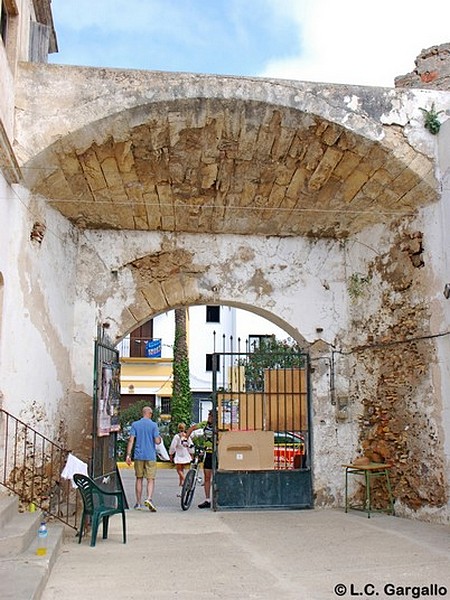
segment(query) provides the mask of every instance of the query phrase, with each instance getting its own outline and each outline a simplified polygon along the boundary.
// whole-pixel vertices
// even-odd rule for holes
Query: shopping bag
[[[166,448],[164,444],[163,439],[160,443],[155,445],[155,447],[157,455],[161,460],[166,461],[170,461],[170,458]]]

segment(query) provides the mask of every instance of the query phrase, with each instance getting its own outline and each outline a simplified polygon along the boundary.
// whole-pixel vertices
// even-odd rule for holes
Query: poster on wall
[[[239,427],[239,399],[224,399],[220,401],[219,412],[219,422],[221,428],[227,429],[231,429]]]
[[[98,397],[97,424],[97,435],[101,437],[120,430],[119,416],[120,400],[120,364],[103,363],[100,374],[101,378]]]

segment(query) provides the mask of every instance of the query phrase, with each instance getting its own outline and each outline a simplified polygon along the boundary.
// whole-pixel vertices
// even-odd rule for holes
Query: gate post
[[[105,331],[105,325],[97,325],[97,336],[94,342],[93,406],[92,433],[92,455],[90,467],[90,474],[93,479],[101,480],[108,487],[116,489],[121,485],[117,481],[118,476],[116,462],[116,445],[117,433],[120,429],[119,415],[120,405],[120,368],[119,353]]]

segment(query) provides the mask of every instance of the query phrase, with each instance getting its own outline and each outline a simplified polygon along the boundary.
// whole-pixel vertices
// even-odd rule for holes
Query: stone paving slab
[[[189,511],[181,511],[177,497],[177,475],[171,470],[158,471],[155,498],[158,512],[128,510],[127,515],[128,543],[122,544],[120,517],[111,518],[109,540],[98,540],[96,548],[91,548],[87,539],[79,546],[75,538],[66,538],[61,554],[49,578],[42,600],[109,598],[134,599],[244,599],[331,600],[335,599],[413,597],[411,586],[428,587],[422,597],[436,597],[450,596],[450,526],[423,523],[381,514],[373,515],[369,520],[363,513],[338,510],[268,511],[230,511],[218,512],[199,510],[194,503]],[[122,474],[127,495],[133,492],[134,477],[131,469]],[[201,487],[197,492],[199,502],[203,499]]]

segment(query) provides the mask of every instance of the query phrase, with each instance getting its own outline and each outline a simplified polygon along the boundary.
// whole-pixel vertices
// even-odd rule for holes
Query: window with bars
[[[206,322],[209,322],[220,323],[220,306],[206,306]]]
[[[171,412],[171,397],[161,397],[161,405],[160,410],[161,414],[170,414]]]
[[[263,334],[265,335],[248,335],[248,351],[252,352],[258,349],[263,345],[268,343],[273,340],[275,340],[275,336],[271,334],[272,335]]]
[[[206,371],[213,371],[213,360],[214,354],[206,354]],[[216,365],[217,365],[215,370],[220,371],[220,357],[217,355],[215,355]]]

